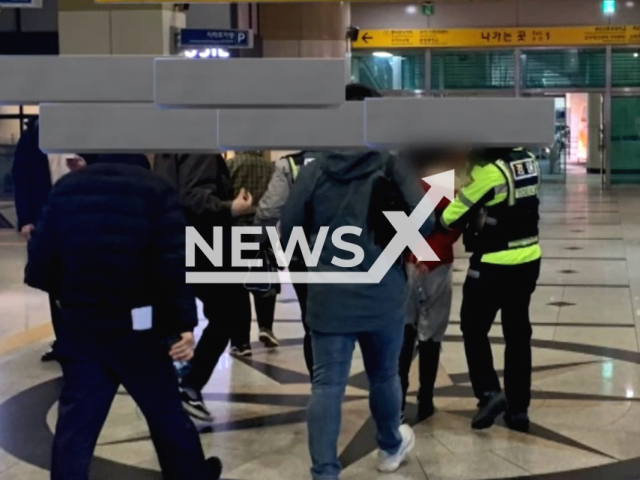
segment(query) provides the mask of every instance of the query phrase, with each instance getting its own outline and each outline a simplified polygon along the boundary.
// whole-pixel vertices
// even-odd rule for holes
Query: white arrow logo
[[[367,284],[380,282],[406,248],[410,249],[419,261],[435,261],[440,260],[420,233],[419,229],[433,212],[438,203],[445,197],[453,202],[455,173],[451,170],[442,173],[422,178],[431,187],[411,214],[407,216],[403,211],[383,212],[396,230],[396,234],[368,272],[353,272],[319,271],[299,272],[277,271],[279,272],[254,271],[250,272],[250,283],[260,284],[285,283],[308,283]],[[248,276],[247,272],[187,272],[186,283],[247,283]],[[274,248],[275,254],[284,259],[284,253],[278,241]],[[255,267],[261,267],[261,261],[257,261]]]

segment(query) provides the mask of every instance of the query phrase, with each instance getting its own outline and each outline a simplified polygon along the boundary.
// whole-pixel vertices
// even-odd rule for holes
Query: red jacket
[[[428,243],[440,260],[438,261],[431,261],[419,262],[412,252],[409,256],[408,261],[415,264],[420,263],[428,267],[430,271],[441,265],[452,264],[454,260],[454,245],[457,241],[462,233],[462,229],[456,229],[445,231],[437,226],[444,210],[451,203],[447,198],[443,198],[436,207],[434,211],[436,218],[436,226],[432,232],[425,238]],[[429,190],[430,186],[422,181],[425,191]]]

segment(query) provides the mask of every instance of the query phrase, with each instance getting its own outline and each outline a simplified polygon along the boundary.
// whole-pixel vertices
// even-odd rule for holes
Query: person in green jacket
[[[461,314],[461,325],[470,377],[475,395],[479,401],[479,410],[472,422],[473,429],[490,428],[497,417],[504,412],[507,425],[516,431],[527,431],[529,427],[528,409],[531,395],[531,370],[532,366],[531,343],[532,330],[529,315],[529,304],[539,276],[542,252],[538,240],[540,168],[534,156],[522,148],[493,148],[476,152],[470,172],[470,180],[458,193],[454,201],[443,212],[441,223],[444,228],[465,227],[465,247],[473,253],[464,287]],[[488,334],[499,309],[502,313],[502,326],[505,343],[504,375],[505,395],[501,391],[500,383],[494,366]]]

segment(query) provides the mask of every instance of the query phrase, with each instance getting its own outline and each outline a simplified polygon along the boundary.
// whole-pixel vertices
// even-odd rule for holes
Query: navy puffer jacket
[[[148,170],[148,163],[142,154],[104,157],[97,163],[64,176],[53,188],[47,205],[29,246],[29,261],[26,271],[26,282],[33,287],[47,291],[60,302],[65,318],[82,327],[109,330],[131,328],[131,309],[152,306],[163,312],[163,320],[153,327],[168,335],[192,330],[197,322],[194,296],[185,281],[185,222],[178,196],[168,183]]]

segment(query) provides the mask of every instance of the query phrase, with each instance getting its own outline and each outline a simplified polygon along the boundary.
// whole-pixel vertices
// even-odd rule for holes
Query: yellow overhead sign
[[[178,0],[94,0],[95,3],[102,4],[111,4],[115,5],[120,4],[126,4],[130,5],[135,4],[176,4],[211,3],[230,3],[229,0]],[[301,0],[235,0],[239,3],[247,3],[251,2],[264,3],[299,3]],[[344,1],[342,0],[309,0],[307,1],[322,3],[336,3]],[[349,0],[359,2],[363,1],[370,2],[384,2],[389,0]],[[403,0],[390,0],[393,1],[398,2]]]
[[[490,28],[474,29],[420,29],[410,30],[394,29],[374,30],[360,29],[357,41],[353,42],[353,48],[458,48],[491,47],[546,46],[587,46],[617,44],[640,44],[640,26],[589,26],[583,27]]]

